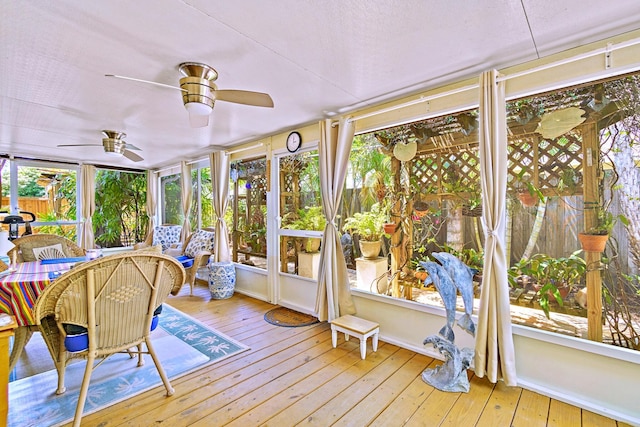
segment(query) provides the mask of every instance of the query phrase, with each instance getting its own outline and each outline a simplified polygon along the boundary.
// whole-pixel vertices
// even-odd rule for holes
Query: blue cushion
[[[65,263],[71,263],[82,262],[87,261],[87,257],[73,257],[69,258],[63,258],[47,259],[43,259],[40,261],[42,265],[52,264]]]
[[[64,344],[68,352],[79,352],[88,349],[88,334],[86,328],[77,325],[69,324],[62,324],[67,334],[64,341]],[[153,315],[150,331],[154,331],[158,324],[158,316],[162,313],[163,306],[161,305],[156,308]]]
[[[194,259],[189,257],[185,255],[181,255],[183,256],[177,256],[176,259],[182,264],[184,268],[189,268],[193,265]]]

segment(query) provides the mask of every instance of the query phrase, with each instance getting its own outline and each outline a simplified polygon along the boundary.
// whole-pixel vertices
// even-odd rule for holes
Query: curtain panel
[[[498,73],[495,69],[483,73],[480,78],[480,106],[479,110],[480,126],[479,155],[483,210],[482,222],[486,238],[484,249],[483,285],[481,290],[475,351],[475,374],[481,377],[485,376],[494,383],[501,379],[509,386],[517,385],[508,288],[506,247],[505,242],[507,163],[507,144],[505,90],[505,82],[497,82]]]
[[[320,321],[329,321],[346,314],[355,314],[355,307],[351,296],[349,278],[340,240],[341,236],[335,221],[337,216],[346,177],[350,152],[355,130],[353,122],[349,119],[342,118],[336,127],[332,125],[332,120],[320,121],[319,166],[320,187],[323,211],[327,221],[322,240],[320,264],[315,310]]]
[[[215,232],[214,251],[212,257],[212,262],[226,262],[230,261],[228,230],[224,218],[224,214],[227,210],[229,191],[230,157],[226,152],[222,151],[211,152],[209,157],[210,163],[212,187],[212,200],[213,210],[216,218],[215,227]]]
[[[185,161],[181,161],[181,202],[184,220],[183,221],[181,235],[180,239],[183,245],[190,233],[190,211],[192,199],[191,165],[190,165]]]
[[[146,206],[146,210],[148,218],[148,224],[147,237],[152,234],[154,229],[156,225],[157,205],[157,197],[158,179],[156,173],[151,171],[147,171],[147,183]]]
[[[81,190],[82,202],[82,215],[83,221],[81,235],[80,244],[83,249],[93,249],[95,246],[95,239],[92,222],[92,216],[95,211],[95,182],[96,168],[92,165],[83,165],[81,167],[81,182],[82,186]]]

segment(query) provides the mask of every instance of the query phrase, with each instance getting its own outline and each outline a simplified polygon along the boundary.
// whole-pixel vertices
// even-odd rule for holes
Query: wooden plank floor
[[[210,300],[208,290],[200,285],[190,297],[186,286],[178,297],[169,297],[170,304],[206,324],[250,346],[250,350],[171,381],[176,393],[170,397],[164,396],[164,387],[159,387],[98,412],[83,417],[82,426],[262,426],[284,427],[300,425],[317,426],[541,426],[623,426],[627,425],[523,389],[506,387],[501,383],[495,385],[470,373],[471,388],[469,393],[448,393],[437,390],[422,381],[421,374],[425,368],[437,366],[443,362],[380,341],[378,352],[373,353],[369,342],[366,360],[361,360],[357,339],[345,343],[342,333],[338,348],[332,349],[330,327],[325,323],[297,328],[278,327],[264,322],[263,316],[273,305],[239,294],[227,300]],[[29,372],[29,364],[43,357],[29,347],[18,365],[18,374]]]

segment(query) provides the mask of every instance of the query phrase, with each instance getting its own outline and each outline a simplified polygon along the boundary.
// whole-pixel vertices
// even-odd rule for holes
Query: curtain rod
[[[225,150],[223,151],[228,155],[237,153],[243,151],[249,150],[255,148],[260,147],[264,145],[265,144],[261,142],[256,144],[241,148],[229,151]],[[164,167],[166,168],[156,170],[152,172],[159,173],[175,168],[179,168],[181,166],[177,165],[173,165],[175,166]],[[202,158],[200,159],[194,160],[187,163],[189,165],[191,165],[205,160],[208,158]]]
[[[611,68],[610,55],[613,51],[640,44],[640,38],[630,40],[616,44],[609,43],[605,48],[599,48],[589,52],[553,62],[526,70],[507,75],[497,78],[497,81],[503,81],[531,74],[584,59],[601,54],[605,54],[605,69]],[[387,108],[353,117],[348,120],[351,122],[390,112],[432,100],[480,88],[478,83],[456,89],[428,96],[423,96],[417,99],[393,106]],[[332,126],[336,126],[338,122],[332,122]]]
[[[225,152],[229,155],[237,153],[243,151],[249,150],[255,148],[260,147],[264,145],[264,143],[260,142],[259,143],[251,145],[246,147],[240,148],[234,150],[228,151],[230,150],[225,150]]]

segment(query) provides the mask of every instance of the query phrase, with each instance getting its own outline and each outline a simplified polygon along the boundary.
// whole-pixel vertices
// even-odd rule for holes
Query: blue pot
[[[212,300],[213,299],[225,299],[229,298],[233,295],[235,287],[236,279],[235,264],[232,262],[209,262],[209,275],[208,282]]]

